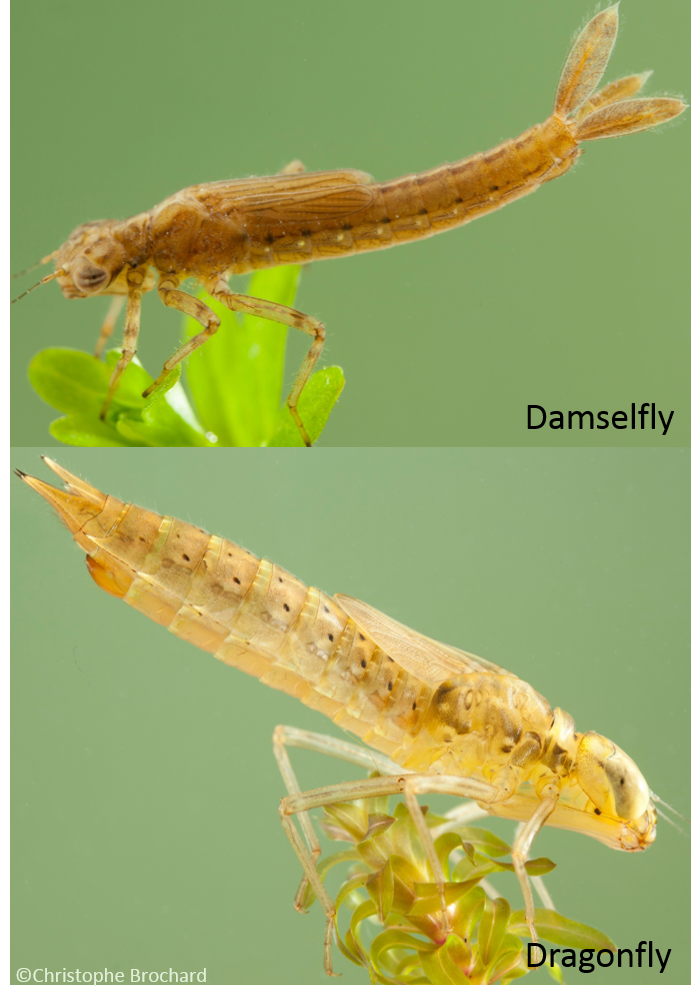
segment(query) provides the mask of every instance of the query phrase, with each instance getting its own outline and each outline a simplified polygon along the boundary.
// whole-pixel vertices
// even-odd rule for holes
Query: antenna
[[[690,823],[690,821],[670,805],[661,799],[658,795],[651,791],[650,792],[650,796],[652,801],[660,804],[687,823]],[[666,822],[677,829],[681,833],[685,835],[683,828],[679,824],[674,821],[661,810],[657,808],[657,814]]]
[[[15,279],[24,275],[32,271],[36,268],[49,262],[55,258],[57,251],[55,251],[48,255],[47,255],[34,264],[16,273],[11,275],[11,279]]]
[[[26,296],[32,291],[41,285],[45,284],[56,278],[66,275],[69,272],[64,268],[59,268],[57,271],[43,278],[13,300],[11,300],[11,304],[14,304]],[[39,263],[44,263],[46,259],[45,260]]]

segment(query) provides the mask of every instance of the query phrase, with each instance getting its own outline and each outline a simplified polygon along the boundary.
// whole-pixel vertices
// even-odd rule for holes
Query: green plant
[[[373,799],[325,807],[324,831],[331,839],[351,842],[353,847],[322,859],[317,868],[322,879],[337,864],[349,863],[351,868],[335,899],[337,944],[342,953],[355,964],[365,966],[374,984],[505,984],[530,972],[523,939],[529,937],[523,909],[514,911],[502,896],[492,900],[480,883],[493,873],[513,872],[513,863],[502,861],[512,848],[486,829],[468,825],[436,836],[435,845],[446,879],[445,893],[449,926],[445,931],[442,925],[441,903],[416,826],[402,802],[390,814],[388,800]],[[617,950],[611,940],[600,931],[570,920],[550,909],[536,909],[536,924],[539,938],[570,949]],[[542,875],[556,867],[548,858],[527,861],[528,875]],[[340,909],[350,912],[348,929],[342,937],[339,927]],[[423,808],[430,829],[444,823],[444,818],[431,815]],[[559,966],[545,965],[555,981],[562,983]],[[311,905],[316,895],[306,887],[302,909]],[[366,945],[361,933],[373,936]]]
[[[220,447],[237,446],[303,447],[302,439],[282,398],[286,336],[286,328],[273,322],[249,316],[240,318],[207,296],[207,302],[222,319],[220,329],[210,341],[191,355],[186,369],[190,399],[179,380],[181,365],[164,386],[145,400],[141,394],[154,380],[135,359],[125,371],[104,421],[99,416],[119,351],[110,351],[105,362],[81,351],[56,348],[45,349],[33,358],[28,373],[33,387],[44,400],[64,414],[49,425],[51,434],[65,444],[84,446]],[[341,368],[331,367],[314,372],[300,397],[298,410],[313,442],[318,438],[345,384]],[[248,292],[256,297],[292,306],[301,268],[292,265],[254,273]],[[187,317],[184,330],[184,341],[201,331],[200,325]]]

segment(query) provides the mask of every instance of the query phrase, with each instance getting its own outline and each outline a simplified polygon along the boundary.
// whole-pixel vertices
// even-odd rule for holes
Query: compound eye
[[[596,807],[603,812],[624,820],[638,819],[647,810],[650,800],[649,788],[637,765],[619,748],[606,738],[590,731],[583,735],[577,754],[577,777],[582,788]]]
[[[87,295],[98,293],[109,284],[110,278],[110,274],[104,269],[96,265],[87,258],[81,257],[71,270],[71,277],[77,289]]]

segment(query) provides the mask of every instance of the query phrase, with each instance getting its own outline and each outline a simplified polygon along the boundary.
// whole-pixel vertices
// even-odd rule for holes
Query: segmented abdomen
[[[82,532],[95,547],[81,543],[88,550],[87,565],[97,583],[182,638],[277,689],[283,690],[323,713],[376,749],[392,755],[409,732],[415,731],[435,689],[410,675],[358,628],[333,599],[317,589],[309,587],[274,563],[257,557],[229,541],[171,517],[162,517],[134,505],[121,505],[122,511],[114,511],[115,499],[110,498],[101,516],[86,524]]]
[[[337,219],[308,220],[299,227],[292,223],[253,225],[246,220],[248,242],[245,259],[238,261],[234,270],[239,271],[328,258],[384,248],[403,242],[425,238],[493,211],[536,190],[541,184],[569,171],[581,152],[568,126],[559,118],[554,117],[485,152],[417,174],[407,175],[385,183],[372,185],[373,200],[369,207]]]

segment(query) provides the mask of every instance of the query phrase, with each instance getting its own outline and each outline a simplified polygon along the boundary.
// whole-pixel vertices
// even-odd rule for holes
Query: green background
[[[383,180],[461,158],[515,135],[550,114],[559,72],[573,35],[590,13],[589,4],[551,0],[486,4],[472,0],[354,0],[349,4],[307,0],[168,2],[104,4],[67,0],[57,5],[14,4],[13,268],[20,269],[55,249],[82,221],[136,214],[191,183],[275,172],[296,156],[312,171],[355,166]],[[592,144],[572,175],[464,229],[379,254],[313,265],[304,277],[298,306],[325,321],[329,335],[323,363],[343,366],[348,386],[321,442],[325,445],[685,445],[688,441],[688,120],[686,116],[659,132]],[[93,350],[105,308],[104,302],[66,302],[56,287],[46,287],[12,308],[13,443],[50,443],[47,427],[54,412],[33,394],[25,376],[30,357],[48,345]],[[649,92],[688,94],[689,10],[688,0],[622,0],[619,38],[608,79],[653,67]],[[675,413],[670,433],[526,431],[526,404],[552,409],[626,410],[646,400]],[[153,374],[179,342],[180,319],[153,295],[145,298],[140,358]],[[294,332],[288,372],[296,371],[308,340]],[[29,284],[29,277],[17,280],[15,295]]]
[[[348,449],[292,454],[246,451],[233,464],[218,451],[188,452],[186,466],[165,453],[143,457],[112,451],[76,457],[55,447],[51,455],[104,490],[219,532],[329,592],[351,592],[414,628],[502,663],[575,717],[578,727],[608,735],[638,762],[652,789],[688,816],[689,695],[688,634],[688,452],[681,449]],[[276,809],[284,789],[272,756],[271,732],[278,722],[337,734],[329,720],[189,646],[98,589],[87,576],[80,553],[43,501],[17,480],[13,482],[13,678],[14,922],[12,968],[152,969],[207,969],[209,983],[365,984],[364,972],[334,955],[343,980],[329,982],[322,973],[322,914],[297,915],[291,905],[301,870],[281,830]],[[642,939],[672,953],[666,970],[570,972],[569,983],[689,983],[689,840],[660,820],[657,842],[649,851],[631,857],[574,834],[544,829],[534,849],[559,863],[546,882],[561,913],[600,927],[622,947],[634,948]],[[352,767],[297,751],[299,781],[307,788],[356,776]],[[15,448],[14,462],[25,471],[52,480],[34,449]],[[513,878],[499,885],[518,907],[521,894]],[[512,837],[513,824],[498,819],[489,823],[504,837]]]

